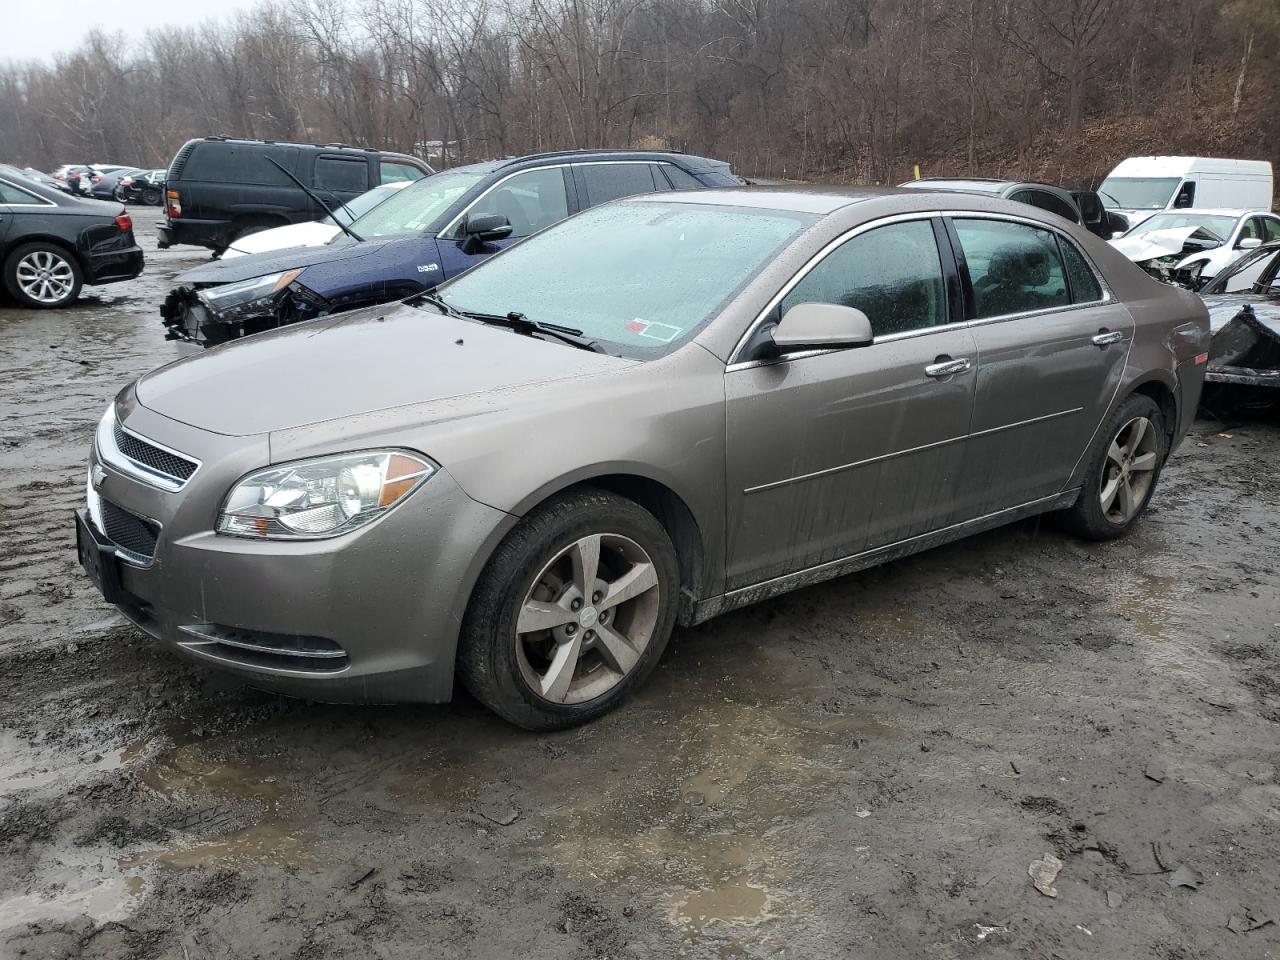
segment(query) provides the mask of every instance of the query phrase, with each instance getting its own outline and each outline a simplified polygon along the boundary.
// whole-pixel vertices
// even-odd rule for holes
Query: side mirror
[[[1237,249],[1247,250],[1256,248],[1260,246],[1262,242],[1260,238],[1254,237],[1250,237],[1246,238],[1243,238],[1237,242]]]
[[[789,308],[772,334],[773,343],[781,354],[792,353],[806,350],[857,347],[872,344],[874,337],[870,321],[864,312],[855,308],[826,303],[802,303]]]
[[[511,234],[513,228],[505,216],[498,214],[472,214],[467,217],[463,224],[463,235],[462,252],[469,254],[477,253],[485,243],[505,239]]]

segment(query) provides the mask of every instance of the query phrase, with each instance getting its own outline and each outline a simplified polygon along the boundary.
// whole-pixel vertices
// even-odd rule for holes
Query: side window
[[[380,182],[383,184],[420,179],[426,175],[423,171],[416,167],[408,164],[385,160],[380,162]]]
[[[1265,238],[1265,242],[1272,242],[1280,240],[1280,219],[1270,218],[1264,218],[1263,223]]]
[[[1256,239],[1261,241],[1264,233],[1264,225],[1262,217],[1251,217],[1244,224],[1240,232],[1237,242],[1247,239]]]
[[[1058,243],[1066,268],[1066,272],[1069,283],[1072,302],[1078,304],[1095,302],[1102,300],[1102,291],[1096,276],[1083,256],[1075,245],[1059,235]]]
[[[940,258],[931,221],[917,220],[883,226],[851,238],[820,261],[781,301],[778,319],[793,305],[808,302],[832,303],[857,308],[868,314],[876,337],[942,325],[947,322],[945,289]]]
[[[363,193],[369,189],[368,162],[363,159],[355,159],[321,156],[316,158],[313,189],[349,193]]]
[[[545,168],[521,173],[503,182],[479,199],[468,212],[468,215],[495,214],[505,216],[513,228],[511,238],[525,237],[568,216],[568,202],[561,168]]]
[[[965,259],[975,301],[975,319],[984,319],[1067,305],[1069,301],[1063,265],[1053,233],[1024,224],[1008,221],[972,219],[956,219],[954,224]]]
[[[700,189],[703,185],[695,177],[676,165],[669,163],[664,163],[659,165],[662,171],[675,189]]]
[[[1194,206],[1195,194],[1195,181],[1188,181],[1183,183],[1176,196],[1173,203],[1173,208],[1189,208]]]
[[[44,204],[42,199],[4,181],[0,181],[0,203],[11,204]]]
[[[657,188],[652,163],[602,163],[598,164],[583,164],[577,167],[586,188],[590,205],[596,205],[619,198],[638,194],[654,192]]]
[[[1072,206],[1056,195],[1047,191],[1035,190],[1029,192],[1029,204],[1055,214],[1075,223],[1080,223],[1080,217]]]

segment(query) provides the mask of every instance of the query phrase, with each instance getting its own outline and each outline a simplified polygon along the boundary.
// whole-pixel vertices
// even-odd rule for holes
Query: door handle
[[[1100,347],[1104,347],[1114,343],[1120,342],[1124,337],[1123,333],[1119,331],[1110,331],[1102,330],[1091,338],[1092,343]]]
[[[938,358],[938,362],[928,365],[924,369],[926,376],[933,378],[943,378],[968,371],[971,367],[971,361],[967,358],[946,359]]]

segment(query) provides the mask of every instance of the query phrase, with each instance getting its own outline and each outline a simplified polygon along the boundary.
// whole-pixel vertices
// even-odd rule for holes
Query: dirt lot
[[[1128,541],[1104,546],[1077,543],[1044,524],[1026,523],[751,608],[676,637],[664,662],[635,704],[583,730],[538,737],[509,728],[465,698],[442,708],[336,708],[266,696],[178,662],[96,599],[75,562],[70,510],[81,501],[91,428],[120,384],[186,349],[164,342],[156,308],[173,274],[202,255],[172,251],[150,256],[143,279],[91,292],[77,308],[48,314],[0,309],[0,957],[520,957],[1265,958],[1280,956],[1280,548],[1280,422],[1199,422],[1167,472],[1151,515]],[[1063,861],[1053,899],[1033,889],[1027,866],[1049,852]],[[137,215],[149,249],[154,213]]]

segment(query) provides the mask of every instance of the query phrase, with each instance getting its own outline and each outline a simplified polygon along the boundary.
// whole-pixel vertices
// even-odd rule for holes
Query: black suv
[[[201,245],[220,252],[241,236],[275,227],[318,219],[328,215],[279,168],[283,168],[331,205],[350,200],[376,186],[390,182],[419,179],[434,172],[428,164],[412,156],[334,144],[320,145],[209,137],[190,140],[181,147],[170,164],[166,180],[166,221],[157,228],[161,249],[176,244]]]

